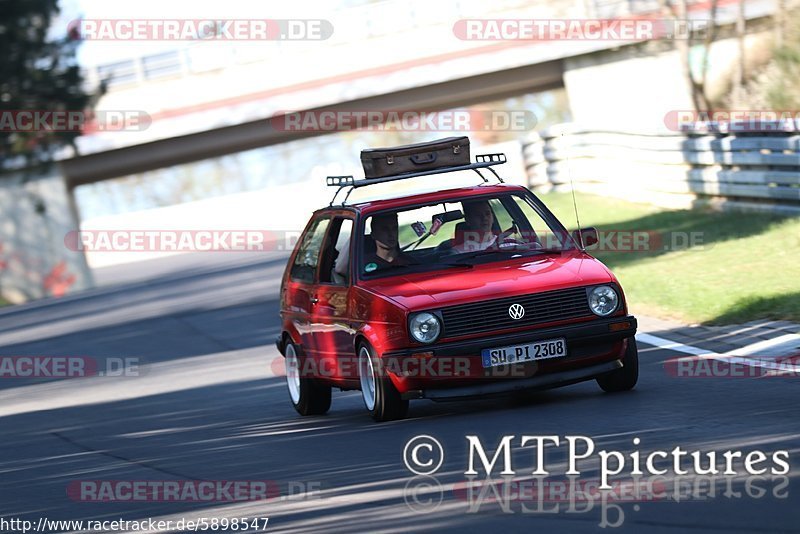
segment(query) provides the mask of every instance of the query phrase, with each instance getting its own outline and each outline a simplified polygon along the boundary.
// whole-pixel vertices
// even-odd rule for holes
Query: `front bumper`
[[[395,385],[405,398],[454,398],[485,395],[531,388],[543,388],[586,380],[618,368],[624,352],[624,340],[634,336],[637,329],[636,317],[628,316],[592,320],[587,322],[459,341],[448,342],[384,353],[382,357],[397,360],[417,357],[422,353],[429,353],[432,360],[462,359],[468,361],[471,370],[468,375],[456,377],[407,376],[397,375],[391,376]],[[482,349],[541,341],[563,337],[567,343],[568,353],[565,357],[533,361],[522,364],[524,373],[501,378],[491,372],[502,368],[495,367],[483,369],[480,354]]]
[[[623,367],[621,360],[615,360],[610,362],[570,370],[550,373],[524,379],[515,379],[470,386],[423,390],[412,390],[400,395],[405,399],[414,399],[425,398],[433,400],[444,400],[483,397],[535,389],[544,389],[568,385],[587,380]]]

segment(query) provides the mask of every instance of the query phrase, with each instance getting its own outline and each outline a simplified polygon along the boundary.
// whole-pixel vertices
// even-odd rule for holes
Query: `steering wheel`
[[[498,242],[497,246],[501,249],[523,248],[535,250],[544,248],[539,241],[529,241],[523,238],[519,239],[508,236],[506,237],[501,237]]]
[[[451,251],[453,247],[453,243],[451,239],[450,239],[443,241],[436,246],[435,249],[437,251]]]
[[[496,241],[498,248],[502,249],[511,248],[517,248],[521,246],[525,243],[515,238],[509,236],[505,237],[500,236]]]

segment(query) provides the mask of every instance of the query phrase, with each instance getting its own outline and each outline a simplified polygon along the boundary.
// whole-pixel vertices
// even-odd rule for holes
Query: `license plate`
[[[567,356],[567,348],[565,338],[559,338],[531,343],[495,348],[483,349],[481,353],[483,367],[490,367],[530,361],[546,359]]]

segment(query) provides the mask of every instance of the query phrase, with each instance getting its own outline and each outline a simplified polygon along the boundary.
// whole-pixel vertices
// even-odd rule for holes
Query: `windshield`
[[[506,193],[473,197],[453,202],[442,202],[394,211],[381,212],[366,218],[362,241],[359,270],[362,276],[369,277],[449,267],[468,267],[479,262],[500,260],[511,257],[559,252],[571,244],[563,230],[548,223],[531,201],[522,194]]]

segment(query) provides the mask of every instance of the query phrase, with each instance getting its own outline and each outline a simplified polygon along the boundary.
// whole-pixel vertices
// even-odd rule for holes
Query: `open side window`
[[[353,220],[346,217],[335,217],[332,222],[320,262],[319,283],[348,286],[350,282],[350,255]]]
[[[321,250],[326,231],[330,223],[330,219],[326,217],[315,220],[301,239],[300,247],[295,257],[290,276],[293,281],[310,283],[314,283]]]

